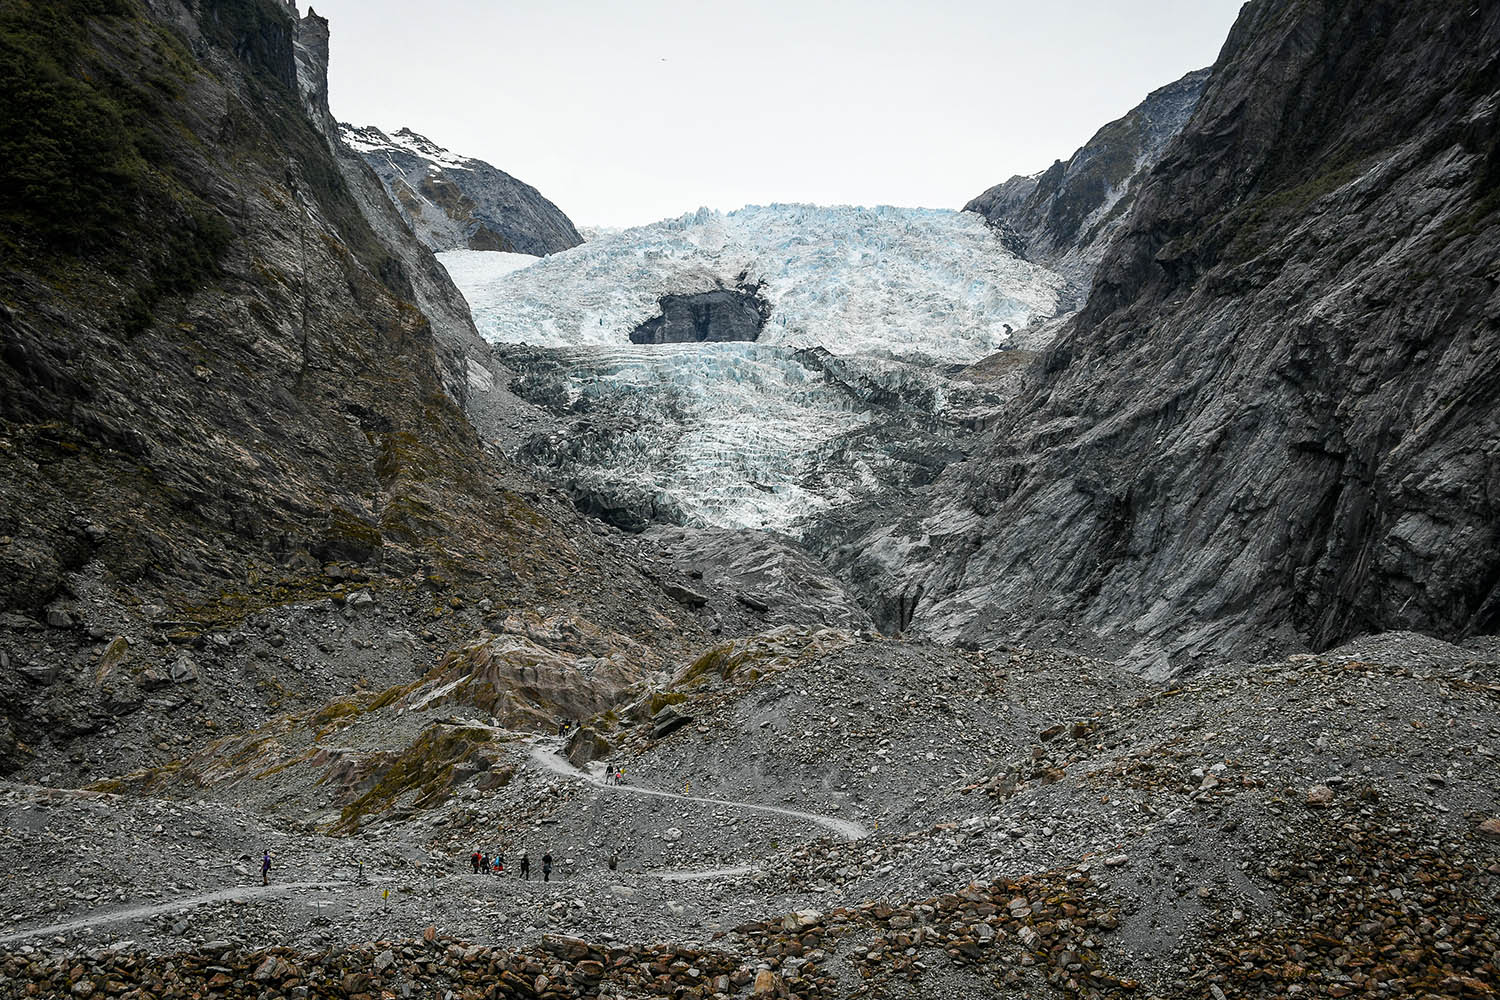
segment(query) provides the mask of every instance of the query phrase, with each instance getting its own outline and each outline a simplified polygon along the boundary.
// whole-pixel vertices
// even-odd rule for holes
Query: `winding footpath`
[[[530,746],[530,756],[538,766],[557,774],[581,780],[604,792],[638,795],[735,808],[743,810],[781,815],[805,821],[828,830],[850,841],[857,841],[869,836],[870,831],[858,822],[831,816],[748,802],[676,793],[634,785],[610,785],[573,765],[554,750],[555,741],[538,739]]]
[[[260,886],[237,886],[199,895],[179,898],[158,903],[110,910],[47,926],[29,928],[23,931],[0,935],[0,945],[20,942],[187,909],[201,904],[289,894],[296,890],[335,889],[349,884],[342,882],[293,882]]]

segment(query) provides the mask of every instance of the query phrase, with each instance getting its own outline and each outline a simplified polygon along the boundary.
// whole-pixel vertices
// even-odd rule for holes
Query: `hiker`
[[[263,886],[268,884],[268,875],[272,865],[270,853],[267,849],[264,853],[261,869]]]
[[[623,779],[624,773],[623,768],[616,769],[614,784],[618,786],[623,784]]]
[[[476,874],[480,872],[480,862],[481,856],[480,852],[476,850],[471,854],[471,863],[473,871]]]
[[[557,735],[561,736],[565,735],[567,726],[566,720],[561,720],[558,725],[558,731]]]
[[[480,873],[485,874],[489,874],[489,858],[487,854],[481,852],[479,865]]]
[[[523,851],[519,864],[519,870],[521,878],[529,880],[530,863],[529,858],[529,854]]]
[[[542,863],[544,882],[550,881],[550,876],[553,866],[553,859],[550,852],[543,854]]]
[[[499,853],[495,857],[493,864],[495,874],[502,875],[505,873],[505,859],[503,853]]]

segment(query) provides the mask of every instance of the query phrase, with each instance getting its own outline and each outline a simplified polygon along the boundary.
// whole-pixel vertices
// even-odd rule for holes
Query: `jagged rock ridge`
[[[914,625],[931,636],[983,638],[992,627],[1066,617],[1123,640],[1143,663],[1182,665],[1187,654],[1237,653],[1301,643],[1320,648],[1361,633],[1401,627],[1457,638],[1500,628],[1500,405],[1500,195],[1500,7],[1436,4],[1259,1],[1243,10],[1190,122],[1138,189],[1135,207],[1097,272],[1089,302],[1047,353],[982,457],[945,473],[931,515],[866,534],[839,556],[884,594],[923,592]]]
[[[1208,80],[1211,71],[1205,67],[1155,91],[1124,116],[1102,127],[1066,161],[1058,161],[1040,174],[1014,177],[983,192],[963,207],[982,216],[1002,231],[1002,237],[1013,252],[1065,274],[1073,300],[1079,302],[1087,295],[1095,268],[1123,223],[1133,203],[1135,189],[1188,120]]]
[[[362,156],[380,178],[389,195],[418,238],[435,251],[466,249],[517,252],[541,256],[576,246],[584,242],[569,218],[534,188],[481,160],[457,155],[405,127],[389,135],[374,126],[357,127],[340,122],[338,129],[343,141]]]

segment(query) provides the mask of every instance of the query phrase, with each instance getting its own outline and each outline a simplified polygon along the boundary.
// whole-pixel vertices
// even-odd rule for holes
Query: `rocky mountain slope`
[[[6,9],[4,266],[0,268],[0,627],[0,752],[6,769],[53,781],[164,758],[259,716],[370,683],[381,687],[435,664],[448,642],[469,638],[510,608],[539,606],[629,634],[661,632],[660,653],[702,633],[694,617],[546,488],[488,455],[464,408],[469,352],[488,356],[445,272],[401,223],[360,161],[340,158],[316,85],[320,19],[298,22],[285,5],[257,0],[209,0],[200,6],[80,1]]]
[[[357,127],[341,122],[338,127],[340,139],[363,158],[380,178],[394,203],[419,239],[433,251],[468,249],[545,255],[579,245],[583,240],[568,217],[534,188],[481,160],[457,155],[405,127],[389,135],[374,126]]]
[[[1089,301],[1038,364],[981,458],[949,469],[924,513],[862,538],[842,556],[879,593],[923,592],[915,622],[926,635],[979,638],[1007,622],[1070,619],[1119,640],[1140,663],[1182,667],[1195,657],[1303,643],[1317,650],[1364,632],[1400,626],[1456,638],[1500,628],[1500,544],[1496,484],[1500,379],[1500,187],[1500,9],[1483,5],[1259,1],[1242,11],[1189,123],[1138,187],[1132,210],[1097,271]]]
[[[1060,160],[1038,175],[1013,177],[983,192],[963,207],[979,214],[1000,230],[1008,247],[1022,256],[1066,275],[1073,309],[1086,298],[1096,266],[1121,229],[1132,206],[1138,186],[1189,119],[1207,83],[1211,70],[1199,69],[1155,91],[1123,117],[1102,127],[1065,162]]]

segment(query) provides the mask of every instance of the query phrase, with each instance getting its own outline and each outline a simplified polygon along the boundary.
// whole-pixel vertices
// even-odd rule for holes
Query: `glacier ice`
[[[909,455],[916,433],[953,434],[959,410],[976,395],[972,385],[947,378],[945,366],[974,361],[1007,347],[1011,330],[1056,312],[1062,278],[1011,255],[978,216],[942,210],[774,205],[721,213],[704,209],[646,227],[597,233],[584,245],[540,259],[482,251],[452,251],[438,255],[469,302],[479,330],[518,376],[510,388],[558,417],[565,429],[533,436],[522,457],[552,470],[596,511],[628,524],[635,515],[700,525],[773,529],[793,534],[808,517],[876,490],[884,477],[917,475]],[[630,330],[657,313],[659,296],[754,283],[773,309],[757,342],[637,346],[629,343]]]
[[[759,343],[792,347],[820,346],[838,354],[875,354],[970,362],[1007,347],[1008,331],[1056,312],[1063,280],[1053,272],[1010,255],[978,215],[944,210],[887,207],[751,206],[727,214],[704,209],[655,224],[610,233],[519,270],[502,273],[511,264],[483,251],[452,251],[438,255],[468,297],[480,333],[491,342],[565,347],[619,345],[638,324],[656,314],[662,294],[698,292],[755,281],[773,309]]]

